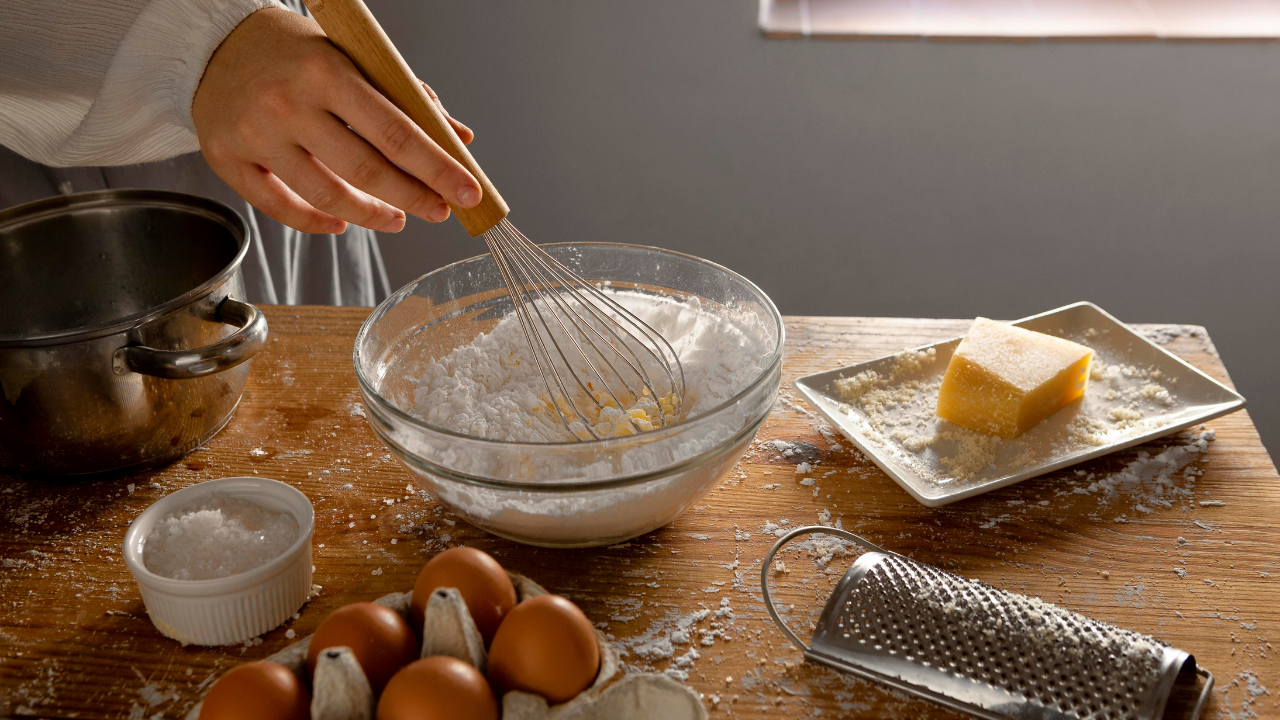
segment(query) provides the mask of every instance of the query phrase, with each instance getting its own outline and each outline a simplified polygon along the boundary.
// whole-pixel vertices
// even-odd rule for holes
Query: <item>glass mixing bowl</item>
[[[710,491],[734,466],[766,418],[779,393],[784,332],[781,317],[770,299],[749,280],[717,264],[684,254],[648,247],[609,243],[566,243],[541,246],[589,281],[609,283],[614,289],[682,299],[697,298],[701,305],[763,340],[758,375],[728,401],[697,416],[641,434],[581,442],[536,443],[487,440],[431,425],[413,413],[415,389],[425,361],[438,358],[492,329],[514,309],[492,256],[483,255],[438,269],[399,290],[376,309],[363,324],[354,347],[354,366],[374,432],[411,471],[417,483],[442,504],[478,528],[523,543],[551,547],[584,547],[610,544],[636,537],[670,522]]]

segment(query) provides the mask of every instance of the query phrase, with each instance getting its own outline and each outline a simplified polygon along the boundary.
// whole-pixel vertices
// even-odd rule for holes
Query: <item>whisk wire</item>
[[[555,292],[544,292],[543,289],[551,286],[544,274],[508,239],[504,245],[515,265],[521,268],[521,273],[526,281],[521,289],[533,288],[542,302],[534,301],[530,304],[540,321],[548,330],[547,334],[562,361],[586,397],[590,398],[599,411],[605,407],[574,369],[543,314],[542,307],[550,308],[547,301],[553,302],[565,312],[579,318],[580,322],[598,335],[597,331],[591,327]],[[620,410],[623,405],[591,358],[586,354],[575,336],[559,314],[551,312],[552,317],[566,338],[572,343],[602,387],[609,395]],[[595,343],[588,337],[584,337],[609,368],[638,400],[640,396],[625,381]],[[633,418],[627,418],[638,433],[641,429]],[[582,418],[582,413],[575,408],[576,413]],[[588,425],[588,431],[595,435]],[[525,297],[530,296],[526,289]]]
[[[573,324],[577,328],[585,328],[591,332],[583,337],[605,364],[624,385],[636,401],[643,396],[632,387],[591,337],[593,335],[608,347],[618,358],[622,360],[655,399],[659,397],[657,390],[642,369],[641,360],[631,347],[632,343],[627,343],[610,325],[611,318],[597,309],[563,277],[556,275],[553,268],[547,268],[554,277],[555,284],[573,297],[580,307],[586,308],[593,316],[591,321],[581,315],[572,303],[567,302],[557,294],[552,294],[551,298],[568,315],[572,315],[578,322]],[[531,269],[542,286],[551,286],[546,273],[533,263]],[[612,398],[621,407],[620,401],[597,370],[597,375]],[[609,333],[617,343],[611,341],[601,333],[599,326]],[[619,349],[619,345],[626,350],[626,355]],[[628,353],[635,362],[627,358]]]
[[[511,296],[517,317],[537,365],[552,404],[568,432],[576,438],[577,434],[573,432],[572,424],[552,389],[549,374],[554,377],[562,395],[567,399],[570,395],[559,374],[554,371],[549,353],[546,348],[540,333],[530,317],[527,305],[519,299],[522,294],[527,295],[527,291],[522,283],[516,281],[508,265],[507,256],[487,232],[484,239],[488,245]],[[569,403],[582,424],[592,436],[598,439],[588,420],[575,405]],[[543,363],[544,355],[547,361],[545,367]]]
[[[582,278],[543,249],[525,239],[529,251],[536,254],[557,273],[570,279],[572,284],[567,285],[575,295],[574,284],[587,290],[590,294],[617,314],[618,319],[612,321],[618,324],[624,321],[647,338],[657,349],[657,353],[645,343],[637,343],[662,366],[678,403],[676,414],[682,409],[685,381],[682,367],[674,349],[664,336],[590,282]],[[600,312],[593,303],[582,301],[583,305],[607,320],[613,318]],[[623,343],[639,363],[639,359],[631,348],[631,344]],[[617,337],[617,333],[606,323],[605,327]],[[511,226],[512,230],[519,234],[518,230]]]
[[[592,439],[601,437],[570,392],[547,345],[548,340],[583,395],[595,405],[597,417],[605,407],[598,392],[593,392],[580,375],[592,376],[638,433],[643,429],[628,411],[597,362],[588,353],[587,346],[636,403],[643,397],[609,356],[611,352],[639,381],[657,407],[657,424],[668,425],[665,402],[674,407],[675,418],[682,412],[685,380],[679,359],[670,343],[656,330],[524,236],[505,219],[484,234],[484,238],[498,266],[552,404],[567,430],[577,439],[584,439],[574,427],[578,424]],[[659,394],[635,345],[648,355],[667,378],[668,396]],[[583,363],[571,363],[565,349],[580,356]],[[557,338],[556,327],[568,342],[563,346]],[[574,421],[562,404],[569,404]]]
[[[611,316],[603,312],[557,274],[557,269],[551,265],[550,270],[562,287],[577,300],[579,305],[586,308],[596,322],[590,322],[575,310],[572,305],[564,305],[566,311],[574,316],[580,324],[589,328],[593,334],[608,346],[626,364],[655,399],[661,397],[642,368],[643,362],[631,346],[637,343],[627,343],[610,325]],[[603,326],[606,331],[626,350],[625,354],[596,328],[597,323]],[[622,377],[590,338],[586,338],[593,348],[600,353],[615,375]],[[646,347],[647,352],[665,368],[668,367],[660,353],[654,353]],[[623,379],[628,391],[638,399],[642,396]],[[662,423],[667,424],[664,416]],[[632,359],[626,358],[627,353]]]

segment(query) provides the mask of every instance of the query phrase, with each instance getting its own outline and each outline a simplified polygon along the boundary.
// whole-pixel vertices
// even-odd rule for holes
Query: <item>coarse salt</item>
[[[143,549],[144,563],[148,570],[158,575],[179,580],[207,580],[240,574],[261,566],[280,556],[298,540],[300,529],[292,513],[271,511],[251,502],[214,492],[160,520],[145,539]]]

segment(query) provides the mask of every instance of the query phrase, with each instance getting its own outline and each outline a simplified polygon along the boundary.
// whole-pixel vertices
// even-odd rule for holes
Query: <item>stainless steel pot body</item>
[[[110,190],[46,199],[0,212],[0,468],[58,476],[97,473],[164,462],[191,451],[215,435],[229,421],[241,397],[249,369],[248,359],[265,344],[268,326],[260,310],[237,299],[245,296],[240,265],[249,245],[248,227],[238,214],[218,202],[179,193],[141,190]]]

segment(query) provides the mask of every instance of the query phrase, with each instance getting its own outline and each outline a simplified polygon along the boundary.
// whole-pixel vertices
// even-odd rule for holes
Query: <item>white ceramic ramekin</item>
[[[304,493],[282,482],[258,477],[229,477],[202,482],[170,494],[150,506],[134,520],[125,534],[124,559],[138,584],[145,606],[155,626],[165,635],[186,644],[221,645],[241,643],[279,626],[305,603],[311,590],[314,510]],[[296,520],[300,531],[298,540],[282,555],[248,572],[214,580],[184,581],[163,577],[148,571],[143,560],[144,541],[158,521],[214,491],[249,501],[276,512],[289,511]]]

